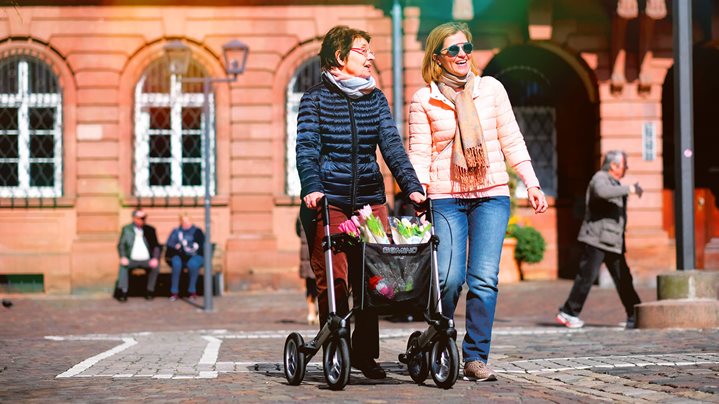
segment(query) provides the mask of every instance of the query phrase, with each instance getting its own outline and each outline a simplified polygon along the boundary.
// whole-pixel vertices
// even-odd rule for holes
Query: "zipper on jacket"
[[[351,198],[351,210],[354,211],[356,203],[357,195],[356,197],[357,187],[357,161],[358,143],[355,118],[353,109],[350,98],[346,98],[349,110],[351,128],[352,142],[352,173]]]

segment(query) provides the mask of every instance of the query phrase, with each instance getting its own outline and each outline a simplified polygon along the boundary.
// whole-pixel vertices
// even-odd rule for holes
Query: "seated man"
[[[171,295],[170,300],[174,301],[178,299],[179,295],[179,286],[180,276],[183,268],[187,268],[189,272],[190,278],[188,289],[188,294],[191,299],[197,298],[196,287],[199,274],[199,269],[204,266],[204,244],[205,240],[204,233],[198,228],[193,225],[187,213],[180,214],[180,225],[172,231],[167,241],[166,261],[172,266],[171,289]]]
[[[148,277],[145,298],[150,301],[153,297],[156,282],[159,271],[159,259],[162,248],[157,240],[155,228],[145,223],[146,217],[145,212],[138,208],[133,211],[132,216],[133,223],[126,225],[122,229],[117,248],[120,258],[118,285],[120,292],[118,299],[121,302],[126,302],[129,284],[129,273],[132,269],[141,268],[148,272]]]

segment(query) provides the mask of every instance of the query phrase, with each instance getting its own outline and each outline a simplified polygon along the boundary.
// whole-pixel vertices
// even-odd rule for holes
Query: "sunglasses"
[[[457,56],[461,50],[466,54],[470,54],[473,50],[473,46],[471,42],[467,42],[460,44],[454,44],[446,48],[440,50],[436,53],[439,54],[446,50],[448,56],[453,57]]]

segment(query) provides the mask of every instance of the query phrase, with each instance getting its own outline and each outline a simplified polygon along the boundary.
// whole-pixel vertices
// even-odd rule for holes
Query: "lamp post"
[[[209,95],[214,83],[227,83],[236,81],[238,76],[244,72],[250,48],[245,44],[237,40],[233,40],[223,45],[223,56],[227,77],[212,78],[214,77],[183,78],[179,80],[184,83],[203,83],[203,114],[205,121],[202,129],[204,146],[204,200],[205,222],[204,267],[204,312],[213,312],[212,257],[211,226],[211,161],[210,122]],[[168,62],[170,73],[181,76],[187,72],[191,56],[191,49],[180,40],[174,40],[164,46],[164,52]]]

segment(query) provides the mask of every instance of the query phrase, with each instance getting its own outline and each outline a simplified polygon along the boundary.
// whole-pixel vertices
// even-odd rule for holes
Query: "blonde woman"
[[[547,204],[531,164],[530,157],[517,124],[506,92],[501,83],[492,77],[480,77],[471,57],[473,49],[472,36],[466,24],[451,22],[435,27],[428,36],[422,66],[422,75],[427,85],[415,93],[410,106],[409,127],[409,156],[420,180],[433,202],[436,233],[440,239],[438,254],[443,314],[452,318],[464,283],[468,284],[466,324],[467,332],[463,342],[464,380],[496,380],[496,376],[487,366],[498,289],[497,285],[501,249],[508,222],[510,201],[506,163],[514,168],[527,186],[529,201],[536,213],[546,212]]]

